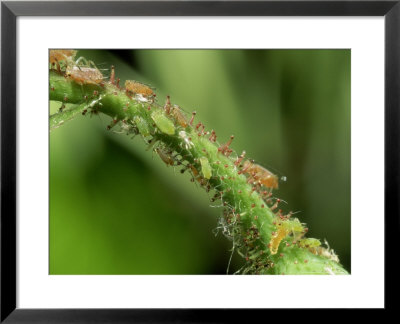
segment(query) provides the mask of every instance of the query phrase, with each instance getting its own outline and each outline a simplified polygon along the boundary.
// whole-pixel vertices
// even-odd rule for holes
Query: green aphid
[[[208,159],[205,157],[201,157],[200,160],[202,173],[203,173],[204,178],[209,179],[211,178],[212,174],[212,170],[209,163]]]
[[[294,234],[303,233],[304,229],[303,225],[300,222],[297,218],[292,219],[294,220],[287,220],[282,222],[281,225],[284,228],[289,232]]]
[[[151,117],[159,129],[164,133],[168,135],[174,135],[175,133],[175,127],[172,121],[166,117],[162,111],[154,111],[151,115]]]
[[[320,246],[321,244],[320,240],[313,238],[305,238],[299,241],[299,246],[302,248],[311,248]]]
[[[134,119],[134,121],[139,131],[142,135],[142,136],[146,137],[150,135],[150,133],[148,125],[146,121],[142,118],[138,116],[135,116]]]

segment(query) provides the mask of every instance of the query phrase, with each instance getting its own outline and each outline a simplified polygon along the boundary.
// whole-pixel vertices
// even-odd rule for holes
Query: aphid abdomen
[[[299,245],[300,247],[305,248],[315,248],[321,245],[321,244],[320,240],[313,238],[305,238],[301,240],[300,239]]]
[[[139,94],[145,97],[148,97],[153,95],[154,93],[152,89],[148,86],[136,81],[131,80],[127,80],[125,83],[125,87],[127,91],[133,94]]]
[[[176,121],[181,127],[185,128],[188,126],[188,122],[182,112],[178,106],[174,106],[172,109],[172,114]]]
[[[262,185],[269,188],[276,189],[278,188],[278,177],[270,173],[266,173],[261,176],[259,181],[260,181]]]
[[[151,115],[151,117],[157,126],[160,130],[162,132],[168,135],[174,135],[175,133],[175,127],[172,121],[166,117],[162,111],[154,111]]]
[[[245,162],[241,171],[238,172],[243,173],[245,173],[249,175],[250,180],[254,180],[260,184],[268,188],[277,189],[278,187],[278,177],[272,173],[268,170],[257,164],[251,162],[247,160]]]
[[[80,84],[97,84],[97,85],[103,82],[103,76],[101,72],[97,69],[95,68],[84,67],[72,66],[68,66],[66,71],[66,75],[67,77],[72,79],[76,82]]]

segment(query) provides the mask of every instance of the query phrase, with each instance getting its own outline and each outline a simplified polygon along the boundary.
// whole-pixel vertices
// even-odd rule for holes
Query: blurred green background
[[[167,94],[187,112],[197,111],[197,120],[201,120],[209,130],[216,129],[219,142],[224,142],[234,133],[233,148],[239,153],[243,150],[260,164],[287,178],[287,183],[281,183],[277,196],[288,202],[284,209],[300,212],[295,216],[309,225],[309,236],[327,240],[339,256],[341,262],[350,272],[350,70],[351,50],[79,50],[78,55],[93,61],[107,76],[112,63],[122,84],[129,78],[155,86],[158,100],[162,104]],[[221,209],[210,208],[208,193],[189,181],[189,174],[182,175],[174,168],[168,167],[137,138],[131,140],[128,136],[105,131],[110,119],[105,115],[91,117],[81,116],[50,133],[50,274],[225,274],[232,244],[221,234],[213,235]],[[229,274],[240,268],[244,261],[235,254],[230,267]],[[50,104],[50,113],[56,112],[61,103]]]

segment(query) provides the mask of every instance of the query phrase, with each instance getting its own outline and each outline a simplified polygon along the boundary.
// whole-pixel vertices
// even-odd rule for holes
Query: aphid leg
[[[97,67],[94,63],[93,61],[89,60],[88,60],[84,57],[80,57],[75,61],[75,65],[79,67],[79,65],[87,67],[92,67],[96,69],[97,69]],[[84,64],[79,64],[82,62]]]

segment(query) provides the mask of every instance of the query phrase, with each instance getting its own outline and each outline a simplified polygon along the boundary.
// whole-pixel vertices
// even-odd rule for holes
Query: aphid
[[[334,250],[330,249],[322,248],[324,247],[319,247],[319,251],[318,254],[338,263],[340,262],[340,261],[337,255]]]
[[[155,150],[158,154],[163,162],[168,166],[169,165],[174,165],[174,161],[172,157],[170,155],[159,148],[155,148]]]
[[[320,240],[313,238],[304,238],[299,241],[299,247],[304,248],[314,248],[320,246],[321,244]]]
[[[330,249],[329,246],[328,242],[325,239],[325,243],[327,246],[327,248],[325,248],[321,246],[313,247],[309,248],[309,251],[316,255],[319,255],[324,257],[330,260],[334,261],[338,263],[340,262],[339,259],[334,250]]]
[[[59,72],[61,72],[61,70],[60,61],[73,62],[73,60],[76,55],[77,51],[75,50],[59,49],[61,50],[50,50],[49,56],[49,60],[52,65],[56,65]]]
[[[146,121],[142,118],[138,116],[135,116],[134,119],[134,121],[139,131],[142,135],[142,136],[146,137],[150,135],[150,133],[148,125]]]
[[[125,83],[125,88],[128,94],[131,94],[129,93],[136,95],[136,94],[141,95],[144,97],[149,97],[154,95],[154,93],[152,89],[148,86],[139,82],[132,80],[127,80]]]
[[[103,81],[103,76],[101,72],[96,68],[87,67],[79,66],[68,66],[66,70],[66,77],[73,79],[73,80],[79,84],[93,84],[98,85],[102,83]]]
[[[172,121],[166,117],[162,111],[154,111],[151,115],[151,117],[159,129],[164,133],[168,135],[172,135],[175,134],[175,127]]]
[[[278,250],[281,241],[288,235],[292,234],[296,240],[300,239],[303,234],[304,236],[303,226],[297,218],[290,220],[282,221],[278,218],[276,221],[277,231],[272,233],[271,238],[269,245],[271,254],[276,254]]]
[[[172,108],[171,113],[173,117],[174,117],[176,121],[181,127],[185,128],[188,126],[188,122],[185,117],[180,108],[178,105],[174,105]]]
[[[133,125],[126,119],[124,119],[120,125],[120,132],[115,132],[118,133],[124,133],[129,136],[130,135],[137,135],[138,133],[138,128]]]
[[[266,187],[276,189],[278,188],[278,177],[274,174],[272,173],[268,170],[257,164],[250,162],[252,161],[246,160],[243,166],[243,169],[238,172],[241,173],[245,173],[249,175],[249,181],[259,183],[260,185],[264,185]]]
[[[211,178],[212,174],[212,170],[208,160],[206,157],[201,157],[200,160],[201,168],[204,178],[209,179]]]
[[[289,233],[288,229],[283,226],[279,226],[277,231],[272,234],[274,235],[271,235],[271,238],[269,246],[271,254],[273,255],[277,253],[280,243]]]

